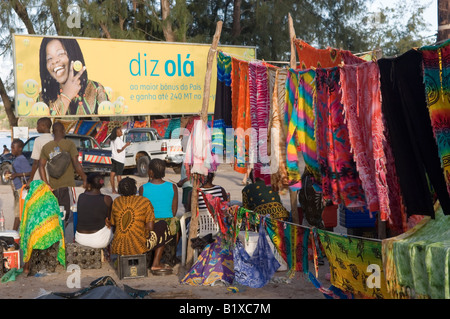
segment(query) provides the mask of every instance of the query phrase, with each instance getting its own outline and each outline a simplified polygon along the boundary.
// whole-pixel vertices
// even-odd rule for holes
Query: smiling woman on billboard
[[[82,52],[76,39],[60,38],[46,38],[42,40],[39,53],[40,67],[40,74],[42,90],[39,99],[47,104],[49,107],[51,115],[82,115],[97,114],[99,104],[104,101],[108,101],[107,95],[103,86],[99,83],[88,79],[86,68]]]

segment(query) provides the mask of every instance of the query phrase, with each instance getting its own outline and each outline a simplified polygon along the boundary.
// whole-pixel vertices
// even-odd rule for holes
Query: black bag
[[[70,155],[67,151],[61,151],[60,153],[56,155],[47,162],[47,169],[48,173],[52,178],[59,179],[64,173],[70,164],[71,160],[71,156]]]

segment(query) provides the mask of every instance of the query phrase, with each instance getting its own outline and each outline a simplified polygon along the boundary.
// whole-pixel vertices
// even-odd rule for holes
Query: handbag
[[[62,151],[50,159],[47,163],[47,170],[49,175],[53,178],[58,179],[63,175],[70,164],[71,160],[70,154],[66,151]]]

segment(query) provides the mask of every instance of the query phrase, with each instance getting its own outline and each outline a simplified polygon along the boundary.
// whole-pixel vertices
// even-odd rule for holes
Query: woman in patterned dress
[[[112,254],[125,255],[145,254],[154,250],[154,255],[151,270],[163,269],[167,267],[161,263],[161,257],[164,250],[164,246],[172,240],[167,223],[163,220],[155,222],[154,210],[150,201],[145,197],[136,195],[137,193],[136,181],[128,177],[121,180],[118,186],[118,191],[121,196],[115,199],[112,206],[111,225],[114,226],[114,237],[112,243]]]

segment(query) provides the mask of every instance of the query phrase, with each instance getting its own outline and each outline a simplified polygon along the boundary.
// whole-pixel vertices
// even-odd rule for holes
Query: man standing
[[[51,118],[46,117],[42,117],[37,122],[37,130],[40,136],[35,139],[31,156],[33,160],[30,177],[27,183],[27,187],[29,188],[31,181],[36,180],[40,180],[42,179],[39,172],[39,161],[42,149],[44,145],[53,140],[53,136],[50,132],[52,124]]]
[[[66,212],[65,221],[68,222],[70,214],[71,201],[70,190],[71,187],[75,187],[75,177],[74,170],[79,174],[83,181],[83,187],[86,188],[87,178],[81,165],[78,160],[78,150],[73,142],[65,138],[65,129],[62,123],[58,122],[53,124],[53,131],[54,139],[43,146],[39,162],[39,170],[42,180],[52,188],[54,194],[58,200],[59,205],[64,207]],[[70,156],[70,160],[68,160],[67,168],[59,178],[52,177],[50,173],[48,179],[45,170],[48,161],[62,152],[67,152]]]

